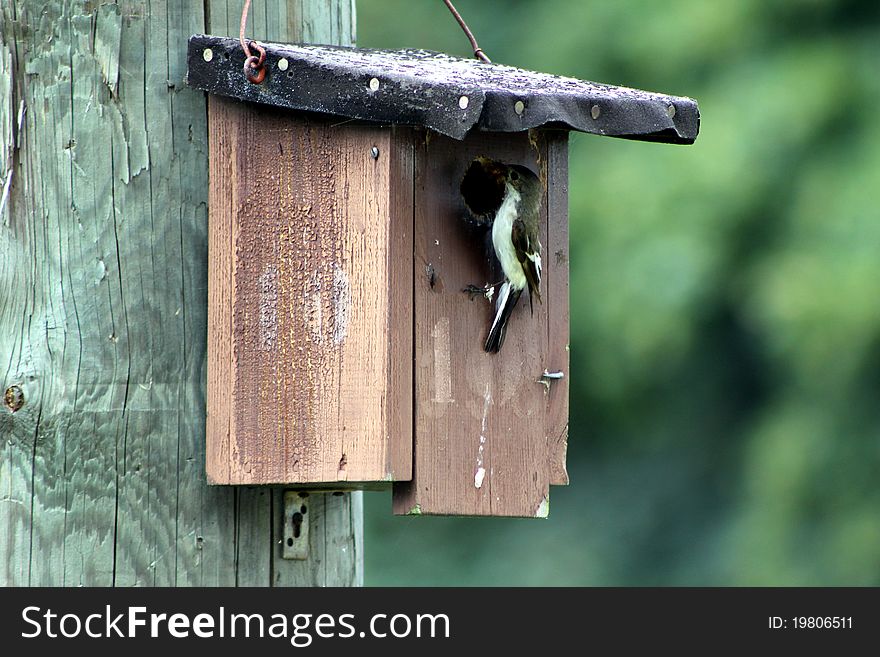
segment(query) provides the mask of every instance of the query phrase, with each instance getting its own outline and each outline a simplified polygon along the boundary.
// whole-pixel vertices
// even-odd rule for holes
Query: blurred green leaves
[[[458,6],[492,60],[565,75],[695,97],[702,111],[701,135],[693,147],[657,145],[572,134],[570,153],[572,348],[571,486],[552,493],[549,521],[389,518],[387,498],[368,494],[367,581],[371,584],[643,584],[880,585],[880,48],[880,4],[873,0],[690,0],[605,2],[576,0],[457,1]],[[469,56],[468,44],[440,1],[359,0],[359,44],[370,47],[423,47]]]

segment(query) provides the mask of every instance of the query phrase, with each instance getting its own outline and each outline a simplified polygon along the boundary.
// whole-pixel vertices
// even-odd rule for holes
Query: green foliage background
[[[572,133],[571,150],[572,407],[569,456],[571,487],[552,489],[550,520],[392,518],[387,495],[367,493],[367,584],[382,585],[880,585],[880,47],[880,3],[875,0],[619,0],[458,0],[457,5],[493,60],[520,67],[694,97],[702,112],[701,136],[691,147],[646,144]],[[359,45],[367,47],[424,47],[469,57],[466,40],[440,0],[359,0]]]

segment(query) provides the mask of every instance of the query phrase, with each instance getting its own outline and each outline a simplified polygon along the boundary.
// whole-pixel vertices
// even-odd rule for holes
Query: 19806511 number
[[[852,629],[852,617],[826,616],[801,616],[786,618],[775,616],[770,616],[768,620],[768,628],[774,629]]]

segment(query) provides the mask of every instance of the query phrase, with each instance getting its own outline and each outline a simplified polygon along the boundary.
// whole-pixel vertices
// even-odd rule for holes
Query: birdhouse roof
[[[187,83],[192,87],[215,94],[278,107],[368,121],[425,127],[460,140],[471,130],[498,132],[518,132],[540,127],[555,128],[648,141],[685,144],[693,143],[699,131],[699,108],[693,99],[585,81],[422,50],[379,50],[317,45],[289,45],[258,42],[266,49],[267,78],[260,84],[251,84],[243,75],[244,54],[237,39],[196,35],[189,40]]]

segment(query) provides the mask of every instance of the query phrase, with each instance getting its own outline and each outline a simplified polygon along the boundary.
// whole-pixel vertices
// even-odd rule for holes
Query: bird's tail
[[[510,318],[512,312],[517,303],[522,292],[522,289],[517,290],[512,288],[509,281],[505,281],[501,287],[496,304],[496,314],[484,347],[486,352],[497,353],[500,349],[503,343],[505,337],[507,324]]]

